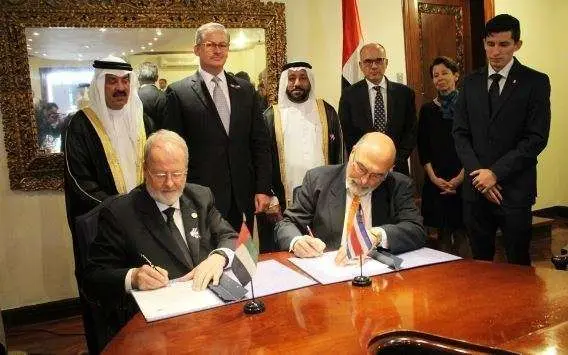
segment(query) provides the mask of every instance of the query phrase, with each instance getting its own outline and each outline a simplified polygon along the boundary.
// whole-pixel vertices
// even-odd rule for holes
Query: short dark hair
[[[459,72],[459,65],[452,59],[448,57],[444,56],[437,56],[433,61],[429,68],[430,77],[433,78],[433,70],[434,66],[441,64],[442,64],[452,71],[454,74]]]
[[[138,69],[139,70],[138,79],[141,85],[142,84],[151,84],[156,82],[158,78],[158,67],[155,63],[149,62],[144,62],[142,63],[141,63]]]
[[[49,110],[53,108],[59,109],[58,105],[57,104],[53,102],[50,102],[45,105],[45,110]]]
[[[250,82],[250,77],[248,73],[244,71],[238,71],[234,76],[245,80],[249,82]]]
[[[487,22],[485,26],[484,34],[484,38],[486,38],[492,34],[497,33],[511,31],[512,38],[516,44],[520,39],[520,23],[518,19],[508,14],[499,14]]]

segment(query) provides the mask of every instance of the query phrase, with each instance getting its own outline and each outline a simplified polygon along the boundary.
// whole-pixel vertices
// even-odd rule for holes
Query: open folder
[[[149,291],[132,291],[132,294],[145,318],[149,322],[207,309],[217,307],[226,304],[210,290],[192,291],[192,281],[186,282],[172,282],[166,287]],[[274,260],[258,262],[256,274],[253,279],[256,298],[316,284],[314,280],[295,271]],[[251,299],[250,284],[246,286],[247,292],[245,299]],[[226,276],[236,279],[232,272],[228,271]]]
[[[387,253],[383,254],[384,259],[380,261],[370,258],[365,259],[363,263],[363,275],[368,276],[374,276],[390,272],[396,269],[402,270],[420,266],[433,264],[461,259],[460,257],[432,249],[428,248],[423,248],[395,256]],[[335,258],[337,251],[326,252],[320,257],[300,259],[295,257],[289,258],[290,261],[319,282],[323,284],[328,284],[350,280],[361,274],[361,270],[358,262],[354,262],[345,266],[339,266],[335,264]],[[393,259],[388,262],[388,258]],[[393,267],[396,263],[397,268]]]

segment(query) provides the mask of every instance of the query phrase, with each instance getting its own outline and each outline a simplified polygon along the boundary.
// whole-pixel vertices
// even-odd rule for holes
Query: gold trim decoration
[[[321,126],[322,132],[322,148],[324,160],[326,165],[329,165],[329,137],[328,124],[328,120],[325,108],[324,101],[321,99],[317,99],[316,101],[318,109]]]
[[[143,2],[136,0],[106,0],[102,1],[84,0],[0,0],[0,107],[5,135],[5,144],[9,174],[10,188],[14,190],[63,190],[63,154],[47,154],[39,149],[38,136],[32,100],[32,93],[25,32],[26,27],[161,28],[195,28],[204,23],[213,21],[221,23],[230,28],[263,28],[265,32],[268,87],[268,99],[270,103],[276,102],[279,69],[286,61],[286,38],[285,7],[283,3],[265,2],[258,0],[147,0]]]
[[[109,138],[102,124],[95,113],[90,107],[87,107],[82,110],[86,115],[97,134],[100,140],[114,180],[115,186],[119,194],[123,194],[127,193],[125,184],[124,177],[118,158],[113,148]]]
[[[281,116],[278,104],[273,105],[274,120],[275,138],[277,146],[281,180],[284,188],[284,194],[286,201],[286,206],[290,206],[292,202],[292,192],[288,186],[286,176],[286,170],[284,146],[284,139],[282,125]]]

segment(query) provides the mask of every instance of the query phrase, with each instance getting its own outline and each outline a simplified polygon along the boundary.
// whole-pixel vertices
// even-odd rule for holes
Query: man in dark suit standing
[[[368,43],[361,48],[359,66],[365,77],[364,79],[345,89],[341,97],[339,105],[339,116],[341,123],[347,152],[350,152],[356,142],[366,133],[376,131],[387,134],[394,142],[397,152],[395,166],[395,170],[409,176],[408,158],[416,144],[417,122],[416,118],[415,97],[413,90],[402,84],[392,82],[384,76],[388,61],[384,47],[377,43]]]
[[[523,65],[512,55],[521,47],[519,20],[509,15],[501,14],[486,23],[484,37],[484,45],[489,65],[465,78],[457,104],[453,132],[457,152],[465,168],[466,176],[463,189],[464,199],[464,221],[468,230],[474,259],[493,260],[495,249],[495,235],[497,227],[501,229],[508,261],[515,264],[530,265],[529,252],[532,220],[531,209],[536,197],[536,174],[537,156],[546,147],[550,126],[550,85],[548,76]]]
[[[289,250],[299,257],[310,257],[319,256],[325,250],[339,250],[336,259],[337,264],[343,264],[346,260],[345,246],[347,235],[346,227],[350,209],[362,209],[365,225],[375,246],[385,248],[396,254],[423,247],[426,236],[422,223],[422,219],[414,202],[412,179],[402,174],[391,171],[395,160],[396,152],[393,141],[382,133],[374,132],[364,135],[353,148],[347,164],[322,166],[308,171],[295,201],[284,213],[284,217],[275,227],[278,244],[282,250]],[[311,226],[312,235],[306,226]]]
[[[223,25],[216,23],[208,23],[197,29],[195,41],[194,52],[199,58],[200,68],[196,73],[169,86],[166,93],[168,102],[165,128],[178,132],[185,139],[192,154],[189,164],[189,181],[207,186],[213,191],[218,209],[234,228],[238,229],[242,221],[242,213],[246,214],[248,224],[252,222],[253,212],[257,213],[265,211],[270,204],[271,176],[271,157],[269,136],[259,108],[259,103],[253,86],[246,81],[226,74],[223,69],[228,53],[230,40],[228,32]]]
[[[118,307],[125,308],[126,317],[118,322],[116,317],[108,317],[109,326],[116,332],[138,309],[126,292],[132,289],[147,290],[167,286],[168,280],[182,277],[188,280],[193,279],[193,290],[204,290],[211,281],[217,284],[224,267],[231,265],[234,254],[236,233],[215,208],[211,191],[207,187],[185,183],[187,171],[188,151],[184,139],[172,131],[160,130],[148,138],[144,154],[144,170],[145,184],[139,186],[127,194],[106,200],[99,213],[98,234],[90,247],[83,285],[85,292],[99,302],[109,314]]]
[[[158,68],[155,63],[147,62],[143,62],[138,69],[138,79],[141,86],[138,91],[138,95],[143,105],[144,113],[152,119],[154,123],[154,127],[156,130],[161,128],[163,124],[163,118],[162,116],[165,110],[167,102],[165,95],[156,85],[156,81],[158,80]]]

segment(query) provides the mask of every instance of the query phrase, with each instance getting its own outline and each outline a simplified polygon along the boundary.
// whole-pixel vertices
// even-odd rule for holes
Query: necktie
[[[386,131],[386,119],[385,114],[384,101],[380,90],[380,86],[374,86],[373,89],[377,91],[375,98],[374,107],[374,113],[373,130],[383,133]]]
[[[166,222],[171,235],[178,246],[182,252],[187,262],[191,264],[191,258],[188,247],[184,239],[174,221],[173,215],[175,211],[175,207],[169,207],[163,211],[167,218]]]
[[[225,130],[228,135],[229,133],[230,116],[229,109],[225,96],[222,90],[220,85],[221,79],[217,77],[213,77],[212,81],[215,83],[213,94],[213,100]]]
[[[500,93],[499,92],[499,82],[503,75],[496,73],[493,74],[488,77],[492,80],[489,90],[490,113],[493,113],[493,111],[497,105],[499,98]]]

